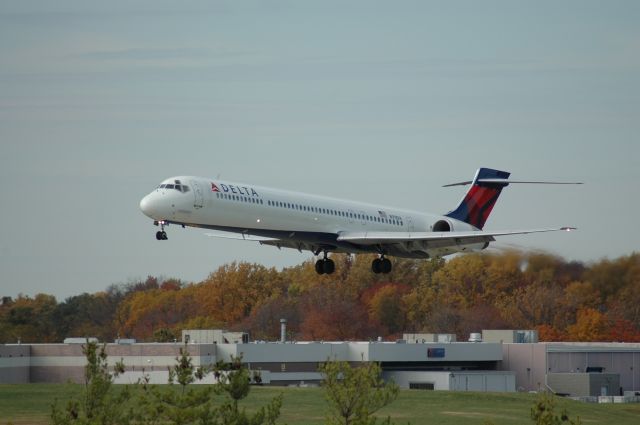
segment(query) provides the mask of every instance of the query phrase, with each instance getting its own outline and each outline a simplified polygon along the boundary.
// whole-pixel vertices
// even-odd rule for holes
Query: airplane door
[[[407,225],[407,229],[409,232],[413,232],[414,230],[414,224],[411,216],[407,216],[406,219]]]
[[[204,203],[204,199],[203,190],[201,185],[198,181],[192,180],[191,183],[193,190],[195,199],[194,200],[194,208],[199,209],[203,207]]]
[[[353,210],[349,209],[348,212],[349,216],[348,217],[349,223],[352,224],[354,223],[354,219],[355,213]]]
[[[363,211],[359,211],[359,212],[361,219],[361,224],[364,225],[366,224],[365,212]]]

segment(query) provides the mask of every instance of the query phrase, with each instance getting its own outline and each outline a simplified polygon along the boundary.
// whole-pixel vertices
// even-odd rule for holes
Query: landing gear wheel
[[[325,274],[330,274],[334,273],[335,269],[335,264],[333,260],[326,258],[318,260],[315,264],[315,268],[316,272],[320,275]]]
[[[333,260],[329,259],[325,259],[323,262],[323,270],[325,274],[330,274],[334,273],[335,269],[335,264]]]
[[[377,274],[381,273],[381,259],[377,258],[373,260],[371,268],[372,268],[373,273]]]
[[[168,238],[167,233],[164,231],[158,231],[156,234],[156,239],[159,240],[167,240]]]
[[[373,260],[371,268],[374,273],[377,274],[381,273],[386,274],[392,271],[392,265],[390,260],[386,258],[382,257],[383,258],[377,258]]]
[[[384,259],[381,259],[380,268],[381,272],[385,274],[390,273],[392,269],[392,264],[390,260],[386,258],[382,258]]]
[[[159,240],[163,240],[163,233],[162,231],[158,231],[157,233],[156,231],[156,239]]]

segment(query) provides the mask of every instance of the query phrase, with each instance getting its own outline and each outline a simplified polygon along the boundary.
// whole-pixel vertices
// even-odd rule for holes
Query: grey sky
[[[457,2],[395,1],[160,2],[6,1],[0,3],[0,174],[3,184],[0,247],[0,291],[2,295],[50,293],[62,298],[155,274],[197,282],[226,261],[245,260],[278,267],[295,264],[311,255],[235,241],[207,239],[200,230],[169,228],[169,242],[157,243],[151,223],[138,209],[138,201],[164,178],[180,174],[201,175],[416,209],[444,213],[455,206],[465,189],[442,189],[440,185],[471,178],[479,165],[510,170],[514,178],[583,180],[585,187],[509,187],[502,196],[485,228],[510,229],[566,225],[578,225],[579,232],[503,238],[498,245],[548,250],[570,259],[585,261],[628,254],[639,248],[640,228],[637,221],[640,142],[640,1]]]

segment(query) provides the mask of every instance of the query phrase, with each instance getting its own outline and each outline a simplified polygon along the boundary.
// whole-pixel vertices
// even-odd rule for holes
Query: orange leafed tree
[[[538,335],[539,341],[544,342],[555,342],[562,341],[566,339],[563,333],[549,324],[544,324],[536,326],[536,330],[538,331]]]
[[[610,337],[610,326],[607,317],[595,309],[587,308],[578,310],[576,323],[567,327],[567,339],[571,341],[580,341],[584,342],[599,341],[607,341]]]
[[[306,299],[301,302],[304,310],[304,317],[300,327],[301,338],[311,340],[343,340],[368,339],[372,337],[372,327],[369,323],[367,312],[362,305],[355,300],[345,296],[337,291],[323,287],[319,287],[307,295]]]

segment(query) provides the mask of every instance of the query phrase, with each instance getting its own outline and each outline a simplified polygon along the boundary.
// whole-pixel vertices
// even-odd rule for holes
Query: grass
[[[379,416],[385,417],[389,415],[397,424],[483,424],[486,420],[498,425],[533,423],[528,416],[536,395],[517,393],[486,393],[403,390],[396,401],[379,412]],[[0,424],[12,423],[16,425],[37,425],[49,423],[49,417],[51,406],[57,398],[64,402],[69,396],[80,393],[81,387],[77,385],[35,384],[23,385],[0,385]],[[318,388],[292,388],[262,387],[252,389],[249,398],[242,403],[248,410],[263,405],[280,392],[284,393],[284,400],[279,423],[298,424],[324,424],[327,407],[322,390]],[[572,418],[580,416],[583,422],[590,425],[615,423],[620,425],[640,423],[640,404],[587,404],[564,399],[558,399],[558,411],[565,407]]]

